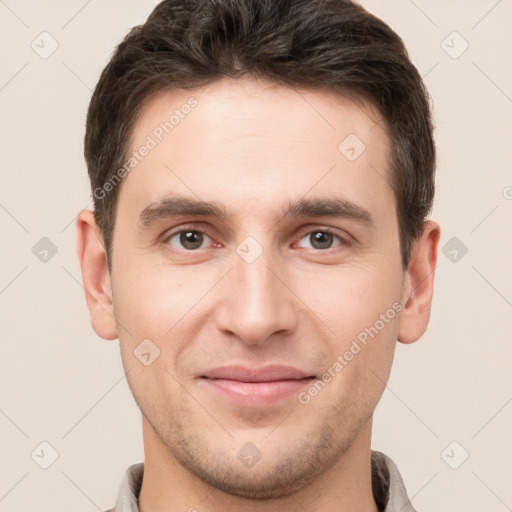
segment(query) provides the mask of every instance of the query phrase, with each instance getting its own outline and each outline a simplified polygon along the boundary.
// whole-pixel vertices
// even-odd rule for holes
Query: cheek
[[[122,361],[129,385],[137,403],[154,418],[163,404],[173,404],[172,397],[180,396],[181,390],[179,382],[181,378],[174,363],[189,340],[188,333],[182,332],[186,322],[180,322],[187,314],[194,303],[193,293],[184,285],[177,272],[165,279],[162,275],[165,271],[144,271],[142,265],[134,272],[130,272],[127,267],[119,267],[119,276],[124,269],[123,278],[113,282],[116,320],[124,327],[118,329]],[[158,391],[158,394],[147,390]]]
[[[117,320],[125,325],[130,333],[137,336],[153,337],[157,340],[169,336],[169,332],[187,313],[193,306],[202,290],[199,282],[195,279],[191,279],[186,273],[163,267],[159,268],[145,268],[142,261],[141,264],[118,266],[119,279],[113,279],[113,287],[115,308]]]
[[[328,386],[336,396],[333,400],[361,401],[372,407],[381,395],[391,367],[397,338],[399,311],[401,306],[397,301],[399,297],[400,283],[396,276],[387,275],[376,266],[374,267],[337,269],[333,272],[318,273],[315,279],[304,276],[295,282],[301,283],[301,290],[306,302],[328,328],[330,332],[326,345],[328,356],[326,368],[326,380],[332,377],[333,386]],[[311,287],[311,282],[315,282],[315,287]]]
[[[401,286],[398,275],[391,275],[391,272],[372,264],[347,267],[332,267],[325,271],[308,274],[307,272],[295,276],[297,294],[309,307],[329,328],[334,339],[343,347],[345,343],[379,322],[378,329],[389,333],[389,328],[396,316],[393,306],[400,297]],[[386,315],[385,329],[382,329],[380,319],[382,314]]]
[[[130,370],[130,380],[142,390],[146,388],[168,390],[176,395],[180,391],[177,383],[173,378],[181,380],[188,370],[177,363],[190,348],[191,341],[196,339],[206,318],[196,316],[200,310],[197,306],[198,302],[211,287],[212,277],[205,273],[177,270],[166,265],[148,266],[143,257],[139,258],[134,257],[121,262],[116,262],[117,275],[113,275],[112,284],[114,295],[115,316],[119,326],[118,331],[122,358],[125,371]],[[137,391],[132,388],[133,393],[137,396]]]

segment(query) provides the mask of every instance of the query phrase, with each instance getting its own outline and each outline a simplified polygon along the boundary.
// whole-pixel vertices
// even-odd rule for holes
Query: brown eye
[[[201,231],[193,230],[183,230],[176,233],[169,237],[168,243],[179,249],[194,250],[201,248],[205,240],[210,238]]]

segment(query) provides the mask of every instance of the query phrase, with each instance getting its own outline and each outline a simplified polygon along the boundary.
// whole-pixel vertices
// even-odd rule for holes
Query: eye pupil
[[[318,249],[324,249],[328,248],[332,245],[333,239],[333,234],[328,232],[322,231],[316,231],[310,234],[310,238],[312,246]]]
[[[180,242],[182,246],[188,249],[196,249],[201,246],[203,241],[203,237],[202,233],[195,231],[183,231],[180,236]]]

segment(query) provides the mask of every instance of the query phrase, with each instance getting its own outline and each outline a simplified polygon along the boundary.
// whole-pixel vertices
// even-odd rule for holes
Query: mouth
[[[266,367],[253,369],[240,366],[230,366],[212,369],[200,376],[200,380],[204,383],[208,390],[223,398],[228,400],[239,406],[248,406],[259,407],[271,405],[295,394],[315,380],[316,376],[292,367],[272,365]]]

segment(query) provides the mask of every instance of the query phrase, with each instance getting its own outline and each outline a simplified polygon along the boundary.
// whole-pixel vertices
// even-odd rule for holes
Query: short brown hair
[[[410,60],[402,40],[389,26],[359,5],[346,0],[163,0],[154,10],[143,25],[133,27],[115,50],[96,87],[88,109],[84,151],[93,192],[102,189],[102,195],[93,193],[95,218],[103,236],[110,269],[116,204],[120,186],[103,187],[124,164],[129,150],[133,124],[145,101],[157,92],[175,89],[192,89],[210,84],[224,77],[236,78],[245,75],[292,87],[322,88],[374,104],[383,117],[392,146],[391,182],[396,198],[403,270],[408,268],[412,242],[419,237],[425,219],[432,209],[435,184],[435,149],[428,93],[417,70]]]

